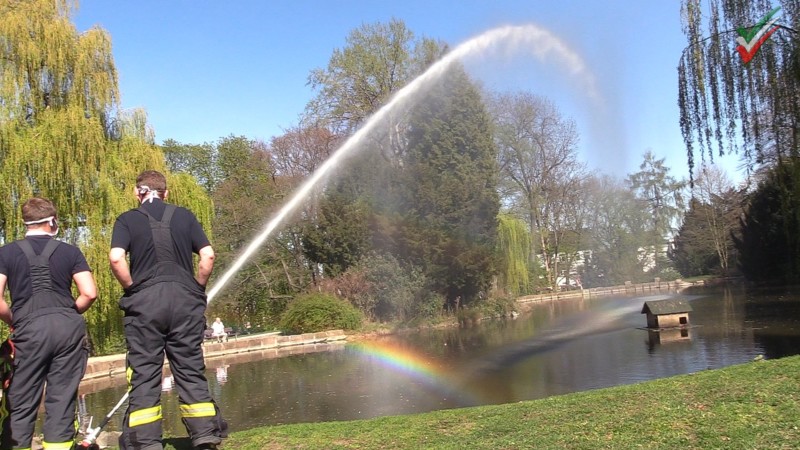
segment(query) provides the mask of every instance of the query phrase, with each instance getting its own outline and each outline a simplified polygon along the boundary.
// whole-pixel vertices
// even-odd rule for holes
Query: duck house
[[[642,309],[641,313],[647,315],[647,327],[650,329],[656,329],[686,327],[689,325],[689,313],[692,309],[687,300],[679,299],[667,299],[669,300],[646,301]]]

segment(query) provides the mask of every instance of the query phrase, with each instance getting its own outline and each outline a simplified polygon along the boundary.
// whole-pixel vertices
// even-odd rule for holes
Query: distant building
[[[689,325],[689,313],[692,309],[687,300],[679,299],[667,299],[669,300],[646,301],[642,309],[641,313],[647,315],[647,327],[651,329],[656,329],[686,327]]]

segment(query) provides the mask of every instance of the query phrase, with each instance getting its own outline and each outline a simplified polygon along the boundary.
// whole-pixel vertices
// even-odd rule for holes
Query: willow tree
[[[531,236],[526,223],[522,220],[507,214],[499,214],[498,219],[498,235],[497,242],[498,246],[499,276],[499,286],[503,287],[510,293],[516,295],[522,295],[530,293],[532,284],[530,278],[531,272],[529,267],[531,262],[530,254]]]
[[[76,4],[68,0],[0,0],[0,153],[0,226],[4,243],[24,235],[20,205],[31,196],[47,197],[57,205],[62,238],[79,246],[83,251],[98,283],[99,299],[86,315],[96,353],[120,349],[122,320],[117,304],[121,291],[108,269],[107,257],[112,224],[118,214],[135,205],[132,188],[136,176],[143,168],[165,171],[163,155],[153,143],[153,134],[142,111],[120,112],[117,74],[111,51],[111,39],[105,31],[97,27],[79,34],[70,19]],[[172,201],[192,208],[204,224],[209,224],[213,213],[209,199],[191,177],[168,175]]]
[[[687,151],[690,173],[694,166],[696,149],[703,160],[713,160],[715,154],[740,153],[748,169],[763,163],[776,162],[787,156],[796,157],[800,108],[800,62],[797,51],[800,36],[796,30],[800,8],[796,0],[682,0],[683,30],[689,41],[679,61],[679,92],[680,124]],[[778,3],[781,9],[775,10],[773,3]],[[755,41],[763,44],[750,46]]]

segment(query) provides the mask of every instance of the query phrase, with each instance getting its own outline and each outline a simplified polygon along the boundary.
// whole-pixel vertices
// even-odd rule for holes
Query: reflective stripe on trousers
[[[129,416],[128,425],[131,427],[139,426],[151,423],[162,419],[162,411],[160,405],[149,408],[147,408],[130,412]]]
[[[183,418],[215,417],[216,413],[215,407],[214,403],[208,402],[203,403],[189,404],[184,404],[180,405],[182,419]]]
[[[43,442],[43,446],[44,450],[69,450],[73,448],[74,442],[70,441],[69,442],[51,443],[47,442]]]

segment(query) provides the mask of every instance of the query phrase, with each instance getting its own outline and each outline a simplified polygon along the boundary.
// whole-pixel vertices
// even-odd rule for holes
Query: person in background
[[[45,448],[58,449],[70,449],[74,444],[76,434],[78,386],[85,372],[89,353],[86,335],[86,323],[81,314],[88,310],[96,299],[97,289],[93,275],[82,252],[76,247],[54,239],[58,231],[56,208],[51,201],[43,198],[31,198],[22,205],[22,216],[26,229],[25,238],[0,247],[0,317],[12,330],[10,339],[15,349],[13,375],[5,399],[8,417],[0,411],[0,417],[4,417],[0,445],[1,449],[30,449],[38,411],[44,397],[43,439]],[[4,300],[6,286],[10,292],[11,306]],[[73,282],[77,288],[78,296],[73,299],[71,290]]]
[[[225,331],[225,327],[223,322],[222,322],[220,317],[216,317],[215,321],[211,325],[212,332],[212,336],[217,338],[217,342],[222,343],[225,338],[227,337],[227,333]]]
[[[134,194],[141,206],[121,214],[114,224],[109,255],[111,270],[125,291],[119,306],[124,312],[124,326],[127,348],[127,364],[129,375],[129,402],[123,419],[120,448],[124,450],[162,450],[162,414],[160,401],[162,368],[166,353],[178,393],[182,419],[194,447],[200,449],[216,449],[226,435],[227,426],[209,391],[202,348],[206,303],[205,288],[213,269],[214,251],[195,215],[187,209],[165,203],[168,193],[165,175],[155,171],[144,171],[137,177]],[[195,276],[193,253],[200,255]]]

